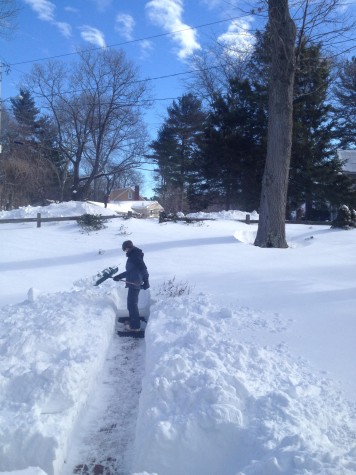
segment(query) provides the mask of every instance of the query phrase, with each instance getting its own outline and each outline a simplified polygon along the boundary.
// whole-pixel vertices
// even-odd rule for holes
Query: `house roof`
[[[131,192],[133,196],[134,196],[136,192],[133,188],[129,187],[126,188],[118,189],[111,190],[113,191],[110,194],[111,199],[112,199],[115,201],[120,201],[120,197],[123,197],[126,193]],[[140,196],[139,195],[140,200],[142,200],[144,199]]]
[[[356,174],[356,149],[354,150],[337,150],[339,159],[343,161],[343,163],[342,168],[344,172],[352,174]]]
[[[135,211],[140,212],[139,210],[143,211],[145,209],[156,209],[161,206],[157,201],[144,201],[116,201],[113,203],[108,203],[107,208],[116,212],[122,213],[126,213],[129,211]]]
[[[139,202],[139,204],[137,204],[131,205],[132,210],[139,212],[141,212],[146,209],[151,210],[163,210],[164,208],[156,201],[146,201],[144,202]]]

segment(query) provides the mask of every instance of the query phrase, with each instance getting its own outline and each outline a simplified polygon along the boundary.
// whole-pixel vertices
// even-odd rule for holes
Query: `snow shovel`
[[[118,271],[118,267],[109,267],[105,269],[100,273],[98,275],[99,278],[94,285],[97,286],[99,285],[106,280],[113,277],[113,275],[117,273]]]

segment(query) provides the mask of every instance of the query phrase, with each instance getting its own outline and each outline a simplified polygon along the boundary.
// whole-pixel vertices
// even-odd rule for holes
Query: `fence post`
[[[246,214],[246,224],[250,224],[250,214]]]
[[[37,228],[41,227],[41,213],[37,213]]]

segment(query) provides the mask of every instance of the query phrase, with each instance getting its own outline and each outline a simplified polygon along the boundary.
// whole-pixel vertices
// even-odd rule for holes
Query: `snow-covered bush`
[[[336,218],[332,223],[332,228],[336,228],[349,229],[353,228],[355,225],[355,221],[352,220],[352,214],[348,206],[344,205],[341,205],[338,211],[337,217]]]
[[[86,213],[81,216],[77,219],[77,222],[82,229],[87,232],[100,230],[106,227],[104,223],[106,222],[106,218],[101,215],[95,215]]]

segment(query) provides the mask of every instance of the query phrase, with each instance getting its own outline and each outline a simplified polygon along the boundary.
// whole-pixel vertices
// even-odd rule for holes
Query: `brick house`
[[[139,186],[135,186],[134,190],[132,187],[125,188],[113,190],[110,194],[109,199],[110,202],[125,201],[144,201],[144,198],[140,196]]]

